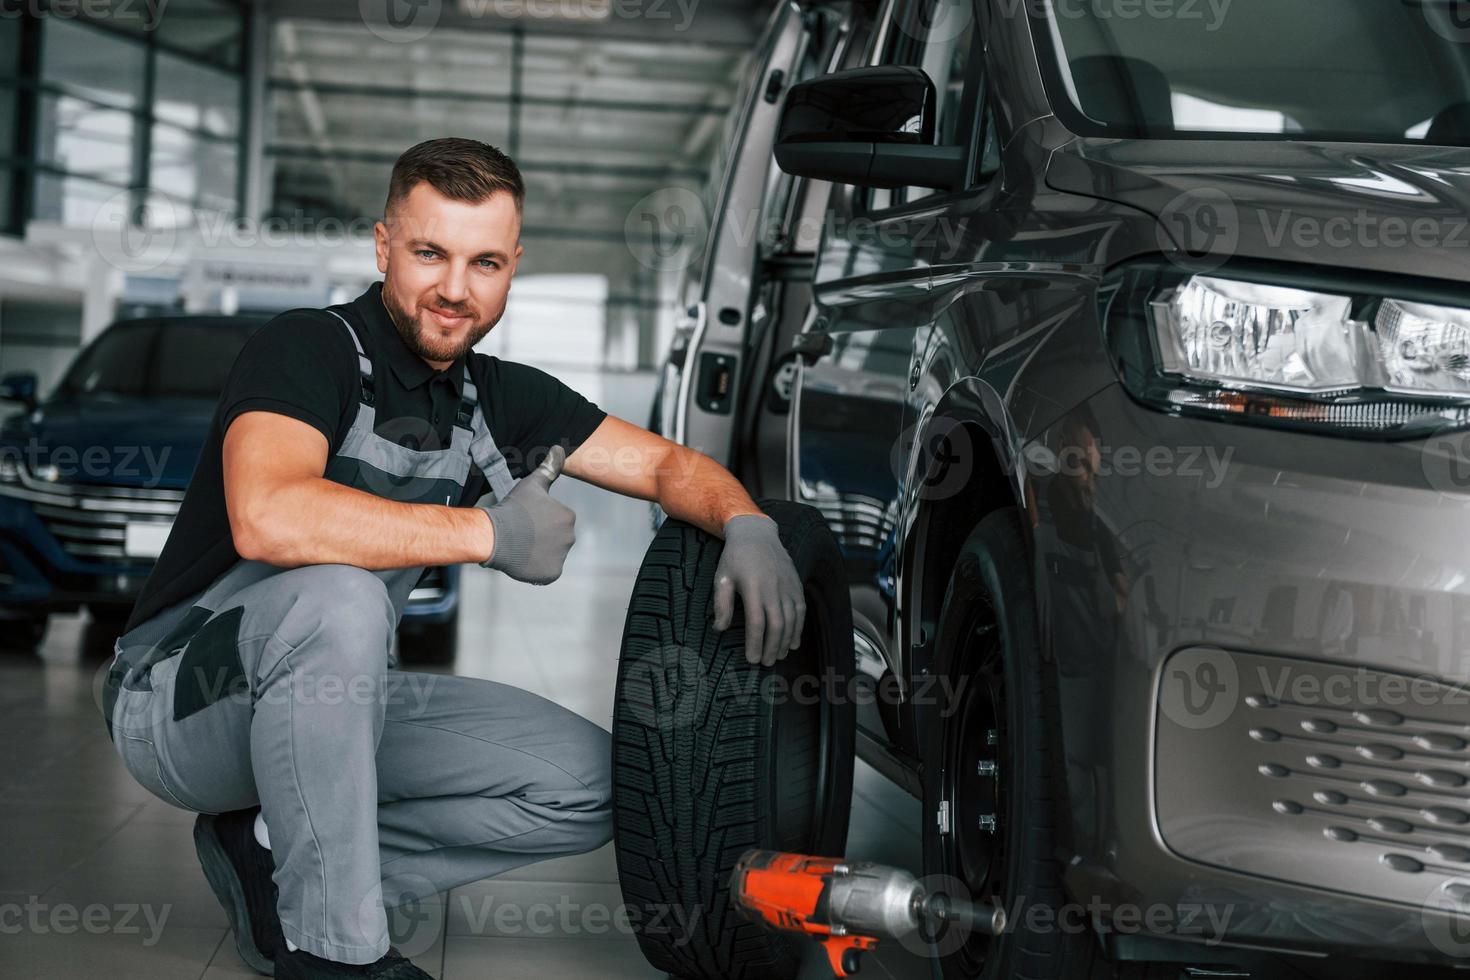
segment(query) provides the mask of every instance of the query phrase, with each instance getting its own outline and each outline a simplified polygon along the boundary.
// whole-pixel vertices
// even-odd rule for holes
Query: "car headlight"
[[[1376,320],[1379,352],[1386,375],[1387,385],[1396,390],[1409,392],[1470,394],[1470,310],[1408,302],[1391,299],[1382,302]]]
[[[1351,283],[1286,281],[1257,270],[1238,275],[1228,271],[1193,275],[1179,269],[1150,265],[1125,268],[1103,292],[1108,338],[1122,381],[1135,398],[1164,410],[1310,428],[1330,433],[1404,438],[1451,426],[1470,425],[1470,309],[1365,292]]]
[[[1303,392],[1339,389],[1356,384],[1360,376],[1358,333],[1361,325],[1351,318],[1351,300],[1347,297],[1195,275],[1177,289],[1152,303],[1154,323],[1164,367],[1182,376],[1205,381],[1250,383]]]

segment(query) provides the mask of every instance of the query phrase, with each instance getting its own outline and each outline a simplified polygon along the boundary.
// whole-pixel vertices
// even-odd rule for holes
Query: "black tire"
[[[749,665],[745,658],[742,612],[737,608],[731,627],[721,635],[710,624],[714,573],[723,542],[679,520],[668,520],[656,536],[639,571],[625,626],[613,716],[614,840],[622,892],[643,954],[654,967],[680,977],[779,980],[796,975],[801,950],[786,938],[744,918],[729,902],[729,876],[736,859],[753,847],[840,857],[845,847],[851,801],[856,717],[848,686],[854,673],[851,614],[843,563],[835,540],[817,510],[790,502],[765,500],[759,506],[779,523],[781,537],[805,585],[807,612],[801,645],[770,669]]]
[[[448,621],[437,623],[407,625],[400,623],[398,634],[398,654],[400,665],[448,665],[454,662],[457,649],[458,615]]]
[[[9,653],[34,653],[42,643],[49,623],[49,615],[44,613],[32,613],[5,611],[0,613],[0,652]]]
[[[946,593],[935,636],[935,667],[950,683],[936,687],[957,693],[925,722],[926,757],[940,761],[925,772],[924,868],[928,883],[979,901],[1001,903],[1009,914],[1034,907],[1060,908],[1067,900],[1057,846],[1068,806],[1058,739],[1056,702],[1044,672],[1033,573],[1018,511],[1012,508],[988,514],[964,543]],[[947,980],[1072,980],[1151,975],[1145,966],[1130,966],[1122,973],[1104,957],[1097,938],[1090,930],[1027,927],[1033,919],[1024,913],[998,938],[957,931],[942,932],[933,945],[938,975]],[[941,834],[936,816],[947,801],[950,833]],[[981,829],[980,815],[988,811],[996,817],[995,831]],[[995,775],[981,775],[981,765],[987,761],[996,765]]]

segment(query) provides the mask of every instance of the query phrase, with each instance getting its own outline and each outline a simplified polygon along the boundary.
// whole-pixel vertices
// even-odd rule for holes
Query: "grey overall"
[[[118,639],[103,706],[119,754],[133,778],[166,802],[191,811],[220,812],[260,805],[269,830],[283,931],[288,940],[313,954],[349,963],[369,963],[387,952],[389,937],[385,909],[539,860],[596,849],[611,838],[609,733],[539,695],[491,681],[390,669],[390,642],[422,567],[373,571],[340,563],[284,568],[242,559],[201,593],[170,607]],[[355,422],[325,471],[327,478],[399,501],[446,504],[459,502],[474,463],[500,500],[515,485],[483,417],[468,371],[449,448],[413,450],[374,433],[373,366],[351,324],[343,318],[359,355],[361,398]]]

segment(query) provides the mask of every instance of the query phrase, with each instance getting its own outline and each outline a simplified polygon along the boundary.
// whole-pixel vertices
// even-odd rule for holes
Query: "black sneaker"
[[[430,975],[414,965],[391,947],[386,955],[373,963],[362,965],[350,965],[324,959],[302,950],[288,951],[283,946],[277,955],[275,980],[433,980]]]
[[[206,877],[233,924],[239,956],[256,972],[269,976],[276,974],[274,958],[285,945],[277,910],[278,891],[272,878],[273,864],[271,852],[256,842],[253,829],[258,807],[215,815],[202,813],[196,820],[194,828],[196,851]]]

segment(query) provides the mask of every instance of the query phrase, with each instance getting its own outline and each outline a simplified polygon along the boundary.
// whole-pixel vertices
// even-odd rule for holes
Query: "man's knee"
[[[299,567],[284,574],[293,578],[290,606],[283,617],[277,635],[291,650],[310,654],[314,661],[342,670],[359,670],[376,674],[387,666],[387,652],[395,625],[394,610],[384,582],[371,572],[351,565],[327,564]]]
[[[581,728],[572,757],[574,761],[573,774],[588,792],[593,809],[610,811],[612,802],[611,736],[598,726],[587,721]]]
[[[578,740],[573,774],[584,789],[577,808],[586,818],[578,823],[582,836],[578,851],[590,851],[601,847],[612,839],[613,823],[611,745],[610,734],[588,721]]]

